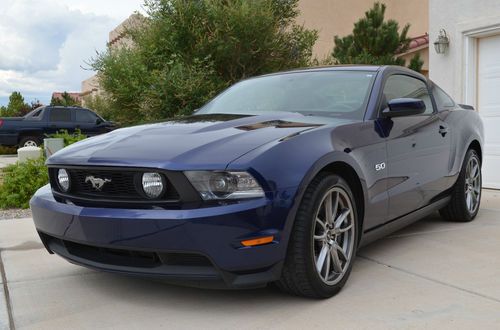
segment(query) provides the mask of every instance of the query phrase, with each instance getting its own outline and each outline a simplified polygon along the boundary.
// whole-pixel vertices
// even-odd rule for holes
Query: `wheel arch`
[[[354,196],[358,213],[358,222],[359,226],[358,235],[358,243],[360,242],[363,230],[364,215],[365,209],[365,200],[363,191],[363,187],[359,176],[356,171],[352,166],[347,163],[340,161],[335,161],[323,167],[316,175],[326,172],[338,175],[342,177],[348,184],[351,189]]]
[[[43,138],[43,134],[41,131],[37,130],[24,130],[26,131],[21,131],[18,136],[17,142],[20,143],[23,138],[31,136],[41,139]]]
[[[476,139],[475,139],[471,141],[468,147],[468,149],[473,149],[478,154],[479,158],[479,159],[482,165],[483,160],[483,156],[481,146],[478,140]]]
[[[316,162],[310,169],[302,181],[295,197],[294,205],[287,219],[288,227],[286,231],[289,235],[293,227],[295,220],[296,213],[301,202],[306,189],[314,179],[321,173],[327,172],[337,174],[347,181],[353,191],[354,196],[358,213],[359,228],[358,235],[358,244],[361,241],[365,216],[367,193],[364,177],[361,169],[351,156],[343,152],[334,152],[331,154],[327,155]]]

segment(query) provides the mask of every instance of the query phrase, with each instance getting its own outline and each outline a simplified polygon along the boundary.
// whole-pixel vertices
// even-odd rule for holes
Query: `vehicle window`
[[[240,114],[260,114],[270,112],[296,112],[308,115],[331,116],[353,119],[362,119],[364,115],[368,98],[370,93],[375,73],[367,71],[332,70],[324,71],[310,71],[280,74],[260,77],[243,81],[234,85],[218,96],[196,113],[199,114],[225,113]]]
[[[423,100],[426,106],[425,114],[431,114],[433,111],[433,107],[428,90],[426,84],[422,81],[418,79],[408,76],[404,75],[391,75],[387,80],[383,92],[387,102],[393,99],[400,98],[414,98]]]
[[[78,122],[95,123],[97,118],[98,118],[95,114],[87,110],[81,109],[79,109],[75,111],[76,115],[76,121]]]
[[[432,91],[438,110],[445,108],[453,107],[456,105],[455,104],[452,98],[447,95],[444,91],[435,84],[433,84]]]
[[[71,112],[69,109],[61,108],[52,108],[50,114],[50,121],[59,122],[71,122]]]
[[[34,112],[31,116],[32,117],[37,117],[41,114],[42,110],[42,109],[39,110]]]

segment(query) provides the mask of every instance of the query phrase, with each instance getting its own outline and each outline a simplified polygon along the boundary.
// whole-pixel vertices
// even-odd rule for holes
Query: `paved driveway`
[[[72,265],[55,256],[48,255],[37,238],[30,219],[0,221],[0,246],[3,269],[0,288],[0,329],[8,329],[10,319],[16,328],[51,329],[109,328],[128,329],[166,328],[175,329],[246,329],[279,328],[283,329],[330,328],[342,329],[351,328],[453,328],[500,329],[500,207],[500,203],[486,199],[476,221],[466,224],[446,223],[437,216],[429,217],[387,238],[381,240],[361,250],[348,283],[338,296],[328,300],[316,301],[289,296],[271,288],[245,291],[213,291],[172,286],[162,283],[97,272]]]

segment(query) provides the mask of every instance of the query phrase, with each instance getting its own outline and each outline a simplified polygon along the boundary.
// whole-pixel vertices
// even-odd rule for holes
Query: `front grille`
[[[164,179],[165,189],[164,193],[159,197],[155,199],[150,199],[143,193],[141,180],[143,172],[151,172],[155,170],[146,170],[123,168],[100,168],[64,167],[70,176],[70,188],[68,192],[61,191],[57,182],[57,173],[59,168],[49,168],[50,183],[56,198],[60,200],[62,198],[71,200],[74,204],[85,206],[114,207],[113,202],[132,203],[137,207],[142,202],[147,206],[153,203],[167,203],[173,207],[180,201],[180,196],[177,190],[169,179],[168,175],[160,171]],[[106,181],[100,189],[94,188],[89,179],[90,177],[98,178]]]
[[[117,199],[140,199],[141,197],[136,188],[135,177],[141,174],[129,171],[125,172],[94,170],[78,170],[70,169],[68,171],[70,175],[72,185],[71,192],[77,195],[86,195],[90,197],[108,197],[112,196]],[[101,190],[96,190],[89,181],[85,182],[87,177],[91,176],[111,180],[104,185]]]

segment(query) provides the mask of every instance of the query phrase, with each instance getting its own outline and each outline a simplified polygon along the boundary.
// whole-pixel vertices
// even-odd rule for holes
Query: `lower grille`
[[[107,248],[77,243],[70,241],[58,239],[43,233],[39,233],[46,245],[56,244],[66,249],[70,255],[103,264],[109,265],[139,268],[152,268],[164,265],[169,266],[214,267],[208,258],[202,255],[193,253],[179,253],[175,252],[169,253],[163,253],[124,249]]]

